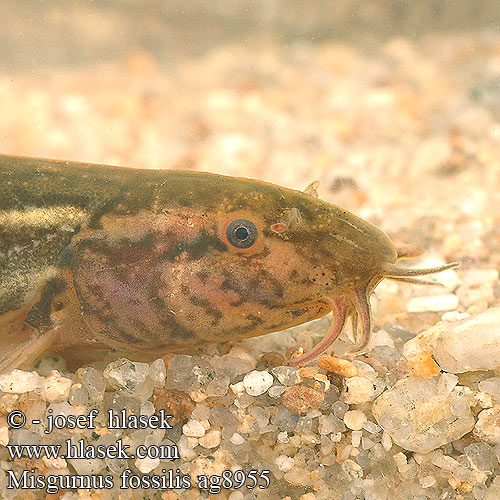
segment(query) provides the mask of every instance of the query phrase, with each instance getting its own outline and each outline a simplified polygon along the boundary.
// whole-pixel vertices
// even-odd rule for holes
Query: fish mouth
[[[400,282],[416,284],[430,284],[435,285],[440,283],[421,280],[417,277],[433,274],[458,267],[461,263],[453,262],[438,267],[419,269],[401,268],[394,264],[386,263],[382,266],[380,274],[372,279],[367,285],[344,296],[339,296],[325,299],[329,304],[333,313],[332,322],[324,338],[310,351],[299,357],[288,361],[288,366],[297,366],[307,362],[324,352],[340,335],[348,319],[352,321],[352,327],[356,342],[351,352],[361,352],[365,350],[371,339],[372,328],[371,309],[369,298],[370,293],[382,279],[386,278]]]
[[[365,349],[369,342],[371,337],[371,310],[368,298],[368,294],[360,292],[348,297],[336,297],[332,299],[327,299],[331,307],[333,314],[333,318],[330,327],[322,341],[317,344],[312,350],[303,355],[288,362],[288,366],[297,366],[305,363],[316,357],[322,353],[338,338],[349,318],[351,320],[354,334],[356,339],[355,351],[361,351]],[[358,326],[361,328],[358,333]]]

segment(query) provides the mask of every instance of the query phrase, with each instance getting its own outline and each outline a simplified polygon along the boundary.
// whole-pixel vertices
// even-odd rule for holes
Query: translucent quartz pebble
[[[472,443],[464,448],[464,452],[470,460],[472,464],[477,470],[485,472],[492,472],[497,464],[496,456],[493,447],[485,443],[475,442],[477,443]]]
[[[146,363],[132,362],[124,358],[122,358],[108,365],[103,374],[105,378],[111,382],[115,388],[123,387],[132,392],[134,391],[135,387],[145,381],[149,374],[149,365]]]
[[[500,377],[492,377],[484,380],[479,383],[479,390],[486,393],[490,394],[496,397],[496,398],[500,398]]]
[[[165,386],[169,389],[176,389],[182,391],[189,392],[205,386],[214,378],[215,374],[213,369],[209,363],[199,356],[178,355],[171,359],[168,365]]]
[[[319,433],[322,435],[330,434],[331,433],[344,432],[346,429],[344,422],[334,415],[330,414],[331,415],[321,415],[319,418]]]
[[[166,375],[166,370],[165,363],[163,359],[159,358],[151,363],[149,374],[150,378],[155,382],[155,386],[159,387],[163,386],[165,381]]]
[[[288,386],[295,385],[300,382],[300,377],[297,368],[285,366],[278,366],[271,370],[281,384]]]
[[[442,370],[454,373],[462,373],[468,371],[493,370],[500,367],[500,308],[496,307],[448,326],[438,336],[434,351],[434,356]]]
[[[239,375],[249,372],[254,367],[252,363],[248,360],[237,357],[230,354],[227,354],[222,356],[215,361],[215,369],[219,374],[227,376],[231,380],[232,380]]]
[[[230,381],[229,377],[225,376],[218,375],[209,383],[206,389],[207,396],[211,397],[224,396],[228,391]]]
[[[465,399],[468,405],[472,404],[472,396],[461,387],[453,387],[449,376],[444,379],[440,377],[434,377],[430,379],[420,379],[411,377],[401,380],[391,389],[383,393],[375,402],[373,408],[373,413],[379,425],[388,433],[395,443],[407,450],[422,453],[426,453],[445,444],[460,438],[474,427],[474,418],[469,410],[458,416],[453,410],[458,400]]]
[[[70,404],[75,406],[78,405],[83,405],[87,403],[88,399],[88,390],[84,387],[82,383],[77,383],[72,385],[70,390],[69,399]]]
[[[83,386],[87,389],[89,398],[92,401],[101,401],[103,397],[105,390],[106,386],[106,382],[102,374],[93,367],[84,367],[86,368],[79,369],[77,373],[81,379]]]
[[[483,410],[478,414],[477,422],[474,431],[474,435],[478,438],[492,444],[500,444],[500,405],[496,405],[491,408]]]

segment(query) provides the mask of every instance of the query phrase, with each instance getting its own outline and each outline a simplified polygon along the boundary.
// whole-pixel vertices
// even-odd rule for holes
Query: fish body
[[[364,341],[370,336],[369,294],[399,256],[393,244],[381,230],[341,208],[318,199],[313,194],[288,189],[260,181],[198,172],[166,170],[143,170],[0,155],[0,340],[0,371],[31,363],[45,350],[73,350],[79,347],[105,348],[149,359],[167,352],[185,351],[205,343],[232,341],[261,335],[309,321],[334,311],[336,319],[326,341],[339,334],[347,317],[359,318]]]

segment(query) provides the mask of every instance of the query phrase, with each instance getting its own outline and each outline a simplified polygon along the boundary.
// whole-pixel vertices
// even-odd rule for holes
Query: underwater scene
[[[0,499],[11,500],[500,500],[500,147],[500,9],[494,0],[340,0],[336,1],[274,0],[115,0],[0,1],[0,484]]]

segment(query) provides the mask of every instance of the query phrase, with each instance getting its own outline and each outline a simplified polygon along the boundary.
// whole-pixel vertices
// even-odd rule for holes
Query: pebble
[[[286,386],[292,386],[298,384],[300,381],[300,377],[298,373],[298,369],[294,367],[282,366],[273,368],[271,371],[280,383]]]
[[[149,375],[151,379],[155,382],[155,387],[161,387],[164,385],[166,377],[166,371],[165,362],[161,357],[151,363],[149,371]]]
[[[245,441],[243,437],[238,433],[233,433],[230,439],[231,443],[232,443],[235,445],[242,445]]]
[[[286,388],[281,398],[283,406],[298,414],[303,414],[312,408],[319,408],[324,399],[324,393],[311,387],[303,386],[292,386]]]
[[[64,377],[56,370],[53,370],[43,382],[43,396],[46,401],[51,402],[55,402],[64,401],[68,399],[70,394],[70,390],[72,385],[72,380],[68,378]]]
[[[7,425],[6,421],[4,417],[0,417],[0,446],[6,446],[9,442],[9,429]]]
[[[435,377],[427,380],[411,377],[397,381],[393,388],[386,391],[376,400],[372,408],[373,414],[378,423],[391,437],[395,443],[406,450],[421,453],[427,453],[432,450],[461,437],[472,430],[475,421],[469,408],[473,398],[463,393],[459,387],[450,389],[451,380],[448,384],[448,378]],[[457,415],[453,410],[455,404],[464,398],[467,403],[463,414]]]
[[[249,373],[245,376],[243,380],[243,384],[247,393],[252,396],[259,396],[265,393],[272,385],[274,380],[272,375],[266,371],[260,371],[254,370]]]
[[[81,379],[83,386],[87,389],[89,398],[92,401],[102,401],[106,387],[106,381],[104,378],[102,373],[92,367],[86,367],[78,370],[77,374]]]
[[[172,415],[171,422],[174,424],[189,417],[194,409],[194,401],[184,392],[172,389],[158,388],[153,391],[153,402],[156,409],[164,409],[167,415]]]
[[[352,362],[340,358],[336,358],[332,356],[324,356],[318,359],[318,363],[319,367],[327,371],[346,377],[355,377],[358,373],[356,368]]]
[[[469,371],[479,371],[494,370],[500,367],[500,307],[497,307],[453,324],[447,325],[437,338],[434,350],[434,356],[441,369],[453,373],[461,373]]]
[[[217,429],[211,429],[203,436],[199,440],[199,444],[205,448],[209,449],[214,448],[220,445],[222,437],[221,431]]]
[[[32,391],[41,391],[43,386],[44,381],[43,377],[41,377],[35,372],[27,372],[15,369],[11,372],[0,375],[0,391],[20,394]]]
[[[362,429],[367,420],[366,415],[362,411],[358,410],[350,410],[345,413],[343,420],[346,427],[354,431],[358,431]]]
[[[320,415],[318,422],[319,426],[318,430],[321,436],[323,435],[345,431],[345,426],[343,420],[332,414],[328,415]]]
[[[480,391],[493,395],[496,398],[500,398],[500,377],[491,377],[479,382],[478,386]]]
[[[491,444],[500,444],[500,405],[496,405],[491,408],[482,410],[478,415],[477,421],[474,428],[474,435],[479,439]]]
[[[471,462],[474,468],[480,471],[491,473],[498,463],[493,447],[486,443],[482,442],[475,442],[465,447],[464,452]]]
[[[291,457],[284,455],[279,455],[274,461],[279,470],[283,472],[287,472],[292,469],[295,463],[295,460]]]
[[[361,404],[372,400],[375,396],[375,389],[373,381],[370,380],[364,377],[357,376],[345,379],[345,389],[342,395],[343,401],[348,404]]]
[[[147,363],[135,362],[123,358],[109,364],[106,368],[103,374],[105,379],[111,382],[112,385],[117,388],[121,387],[125,388],[131,392],[136,392],[137,386],[145,382],[149,374],[150,367]]]
[[[175,389],[180,391],[189,392],[196,390],[203,386],[207,386],[215,375],[214,370],[209,362],[198,356],[182,355],[176,355],[169,361],[166,374],[165,387],[168,389]]]
[[[246,359],[237,357],[230,354],[226,354],[216,359],[215,364],[215,368],[217,372],[228,377],[231,380],[238,376],[249,372],[254,366],[252,362]]]
[[[411,374],[415,377],[427,379],[436,375],[440,372],[440,367],[434,360],[429,352],[422,352],[408,359],[407,364],[409,370]]]
[[[363,477],[363,471],[360,465],[350,459],[346,459],[342,464],[341,467],[344,472],[349,476],[352,478],[359,478]]]
[[[182,430],[183,434],[188,437],[194,437],[199,438],[204,436],[206,432],[205,428],[200,421],[189,419],[187,423],[183,425]]]
[[[435,477],[431,476],[425,476],[421,478],[420,478],[419,482],[420,482],[421,487],[425,489],[433,486],[436,484],[436,480]]]
[[[438,295],[423,297],[414,297],[409,300],[407,304],[407,312],[438,312],[455,310],[459,306],[459,301],[457,296],[453,294],[447,294],[443,295]]]
[[[156,468],[160,463],[160,459],[158,458],[152,458],[147,457],[143,458],[137,458],[135,461],[135,466],[144,474],[146,474],[150,472]]]
[[[285,386],[275,385],[277,386],[272,386],[268,391],[268,395],[273,398],[277,398],[279,397],[285,392],[286,388]]]

